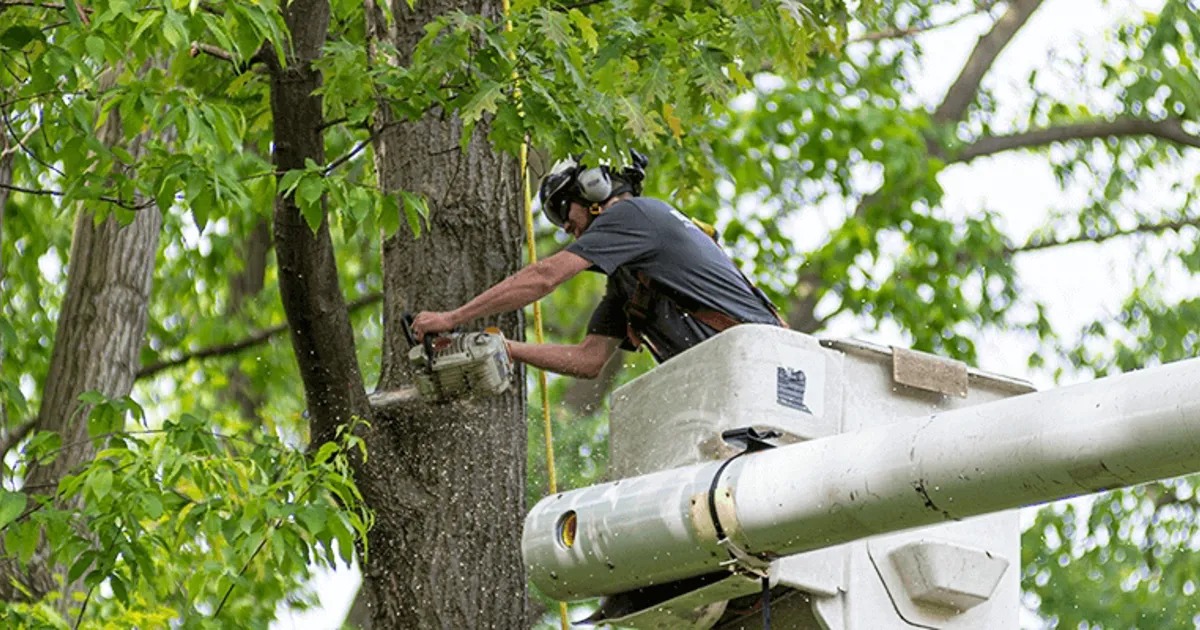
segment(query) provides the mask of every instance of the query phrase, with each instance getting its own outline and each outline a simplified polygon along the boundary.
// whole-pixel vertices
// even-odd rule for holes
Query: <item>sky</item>
[[[1049,305],[1051,321],[1061,330],[1074,330],[1100,313],[1116,313],[1124,292],[1133,285],[1128,271],[1137,252],[1130,244],[1111,243],[1104,246],[1081,244],[1019,257],[1017,264],[1029,296]],[[1026,80],[1033,67],[1044,67],[1049,55],[1078,59],[1080,41],[1091,51],[1103,50],[1109,26],[1120,17],[1161,6],[1161,0],[1046,0],[997,61],[984,82],[1003,100],[1027,102]],[[945,191],[944,210],[968,213],[984,206],[1000,213],[1008,233],[1018,243],[1043,224],[1049,208],[1064,207],[1081,198],[1083,191],[1060,192],[1044,159],[1020,154],[1006,154],[949,167],[938,178]],[[958,22],[954,26],[922,35],[919,39],[927,53],[924,66],[918,69],[920,96],[927,103],[935,104],[956,76],[979,36],[991,26],[989,18],[977,17]],[[339,628],[361,580],[356,570],[344,569],[336,573],[320,570],[313,582],[323,606],[302,614],[281,610],[273,630]],[[978,345],[981,369],[1029,380],[1041,390],[1056,386],[1048,372],[1031,372],[1025,362],[1036,346],[1032,339],[1011,333],[988,333]],[[825,337],[857,337],[885,344],[903,345],[904,339],[898,330],[885,330],[864,335],[858,322],[848,318],[834,320]],[[1079,92],[1079,85],[1065,82],[1056,88],[1069,96]],[[1197,287],[1181,281],[1170,289],[1174,292],[1196,292]],[[1027,508],[1022,520],[1030,523],[1034,508]],[[1033,627],[1037,621],[1023,618],[1024,627]],[[962,9],[948,9],[946,17],[957,15]],[[1078,379],[1068,374],[1062,384]]]

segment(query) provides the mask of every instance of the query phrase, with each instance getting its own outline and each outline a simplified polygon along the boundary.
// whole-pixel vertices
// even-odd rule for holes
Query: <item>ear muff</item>
[[[613,189],[613,183],[606,167],[600,166],[584,170],[578,174],[576,179],[580,196],[585,200],[594,204],[602,203],[610,197]]]

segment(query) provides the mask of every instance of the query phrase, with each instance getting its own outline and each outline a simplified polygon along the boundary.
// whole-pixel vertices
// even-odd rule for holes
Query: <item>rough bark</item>
[[[370,419],[370,410],[355,353],[354,337],[346,304],[340,289],[336,262],[327,217],[323,219],[316,233],[306,224],[293,196],[277,197],[274,214],[275,243],[281,295],[303,384],[311,423],[312,446],[334,438],[337,427],[356,417]],[[284,65],[268,56],[271,79],[271,102],[274,124],[275,151],[274,160],[277,172],[303,168],[307,159],[324,162],[322,98],[314,93],[322,84],[321,75],[311,64],[319,55],[328,31],[331,10],[327,0],[297,0],[287,5],[283,16],[291,34],[291,56]]]
[[[124,226],[112,215],[96,226],[93,210],[85,209],[77,215],[68,262],[67,289],[62,305],[43,397],[35,429],[58,432],[64,444],[77,444],[46,465],[30,464],[23,483],[31,487],[52,487],[72,468],[95,457],[95,446],[86,440],[88,407],[77,400],[84,391],[96,390],[109,397],[127,396],[132,389],[145,330],[158,240],[162,221],[159,210],[152,206],[136,213],[131,223]],[[27,599],[13,584],[19,580],[36,600],[59,587],[53,573],[65,573],[66,568],[46,564],[47,548],[43,545],[37,552],[26,573],[7,560],[0,564],[0,600]],[[115,111],[99,134],[102,141],[111,146],[121,140],[121,123]],[[75,603],[68,594],[73,585],[62,586],[65,596],[56,604],[62,613]],[[139,156],[142,137],[125,146],[132,155]]]
[[[365,586],[371,595],[374,628],[525,628],[525,580],[519,545],[524,510],[523,489],[526,454],[523,375],[518,374],[512,393],[472,403],[431,406],[415,403],[378,420],[400,455],[386,466],[388,473],[371,491],[377,519],[370,540],[371,561],[364,569]],[[493,153],[486,140],[486,122],[475,129],[466,152],[457,151],[462,122],[436,111],[420,121],[389,127],[375,143],[377,167],[384,190],[401,189],[422,194],[430,203],[429,230],[416,240],[406,227],[384,243],[384,343],[380,389],[394,389],[411,382],[406,358],[408,347],[397,324],[404,310],[451,309],[519,269],[523,242],[518,171],[515,159]],[[427,22],[437,15],[455,9],[497,18],[500,2],[433,0],[416,3],[414,11],[403,0],[392,3],[395,25],[386,33],[375,23],[376,32],[395,46],[401,57],[389,62],[405,65]],[[522,315],[513,313],[467,326],[498,325],[511,337],[520,338]]]

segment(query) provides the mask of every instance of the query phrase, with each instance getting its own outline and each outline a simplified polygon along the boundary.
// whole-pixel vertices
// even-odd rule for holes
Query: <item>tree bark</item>
[[[378,420],[400,455],[386,464],[386,483],[372,489],[377,521],[370,537],[370,564],[364,568],[365,587],[371,592],[374,628],[525,628],[525,580],[519,545],[524,512],[523,493],[526,454],[523,373],[519,373],[511,393],[483,400],[432,406],[415,402]],[[476,126],[465,153],[457,149],[462,129],[459,119],[433,112],[420,121],[393,126],[379,136],[375,145],[377,168],[384,191],[405,190],[423,195],[430,204],[430,226],[417,240],[406,226],[384,243],[384,344],[379,389],[394,389],[411,382],[406,342],[397,322],[407,310],[441,310],[456,307],[520,268],[522,239],[519,171],[514,158],[492,152],[486,138],[486,120]],[[423,0],[410,9],[406,1],[393,1],[394,27],[386,34],[375,21],[376,32],[395,46],[400,58],[391,62],[406,65],[426,23],[437,15],[456,9],[497,19],[500,12],[499,1]],[[523,329],[521,313],[511,313],[467,326],[499,325],[509,337],[520,338]]]
[[[327,217],[323,217],[315,234],[304,219],[292,195],[276,198],[274,217],[275,238],[281,296],[291,334],[293,348],[304,385],[311,426],[310,448],[334,438],[337,428],[355,418],[370,419],[370,409],[356,357],[354,339],[348,311],[340,289],[337,266]],[[277,172],[303,168],[307,159],[324,162],[322,97],[313,92],[322,86],[321,74],[311,63],[319,56],[328,31],[331,10],[327,0],[296,0],[287,5],[283,15],[291,36],[291,55],[285,64],[267,55],[271,76],[271,102],[274,124],[275,151],[274,158]]]
[[[123,225],[111,214],[97,226],[92,210],[81,210],[76,219],[68,261],[67,289],[60,315],[36,429],[60,433],[63,443],[77,444],[46,465],[30,463],[23,482],[30,487],[52,487],[71,469],[95,456],[95,446],[87,440],[87,417],[91,407],[78,402],[80,394],[94,389],[111,398],[129,395],[133,385],[146,326],[150,294],[162,216],[153,205],[136,213],[131,223]],[[0,600],[27,599],[14,585],[17,580],[27,588],[33,601],[60,587],[53,576],[55,572],[65,573],[66,568],[46,564],[48,549],[43,542],[26,572],[7,559],[0,564]],[[115,110],[99,133],[101,141],[110,146],[121,142],[121,121]],[[64,596],[56,605],[62,613],[75,603],[69,594],[74,585],[61,586]],[[125,147],[135,158],[140,154],[143,138],[136,139]]]

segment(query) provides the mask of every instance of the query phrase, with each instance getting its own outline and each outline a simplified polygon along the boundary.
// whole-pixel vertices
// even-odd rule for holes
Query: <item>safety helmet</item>
[[[544,213],[551,222],[560,228],[565,227],[568,218],[570,203],[574,201],[586,206],[601,204],[617,194],[629,192],[636,196],[641,194],[641,183],[644,178],[644,170],[649,160],[643,155],[631,150],[632,165],[624,167],[618,176],[606,165],[587,167],[580,163],[581,155],[567,158],[556,163],[542,181],[539,190],[539,201]]]

